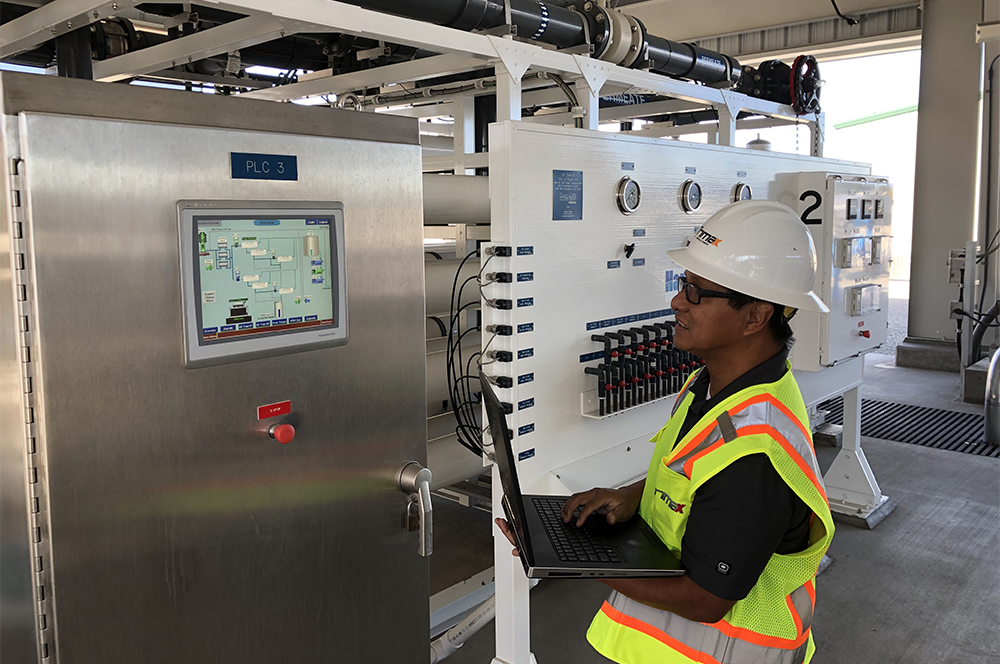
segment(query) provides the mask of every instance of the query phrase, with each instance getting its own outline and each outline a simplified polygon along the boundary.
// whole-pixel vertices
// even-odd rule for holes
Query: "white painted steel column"
[[[861,386],[857,386],[844,393],[843,402],[843,436],[842,447],[835,460],[824,476],[824,480],[831,508],[835,512],[846,515],[867,518],[887,501],[887,497],[883,495],[862,449],[860,428],[862,403]],[[863,357],[855,361],[864,362]]]
[[[955,323],[949,319],[948,303],[957,297],[955,286],[948,283],[945,267],[951,249],[962,248],[974,233],[976,174],[981,52],[975,41],[975,28],[980,19],[983,6],[981,0],[925,0],[923,7],[922,51],[917,142],[908,337],[955,340]]]
[[[529,584],[519,559],[511,555],[511,545],[494,525],[494,555],[496,615],[495,619],[496,655],[492,664],[532,664],[535,660],[530,650],[530,619]],[[521,119],[522,100],[521,78],[528,65],[515,59],[502,43],[494,42],[502,59],[494,63],[497,85],[497,122]],[[505,516],[502,506],[503,492],[498,469],[495,463],[492,469],[492,501],[494,518]],[[491,191],[491,196],[512,197],[511,191]]]
[[[600,90],[594,90],[582,79],[574,85],[579,105],[584,109],[583,128],[598,131],[599,123],[599,96]]]
[[[455,167],[454,175],[474,175],[474,169],[465,168],[466,156],[475,152],[475,126],[474,95],[466,94],[453,103],[454,130],[453,137]]]
[[[530,650],[530,626],[529,583],[519,559],[511,554],[512,546],[494,525],[494,538],[495,576],[494,580],[496,604],[496,654],[492,664],[534,664],[535,660]],[[503,492],[498,467],[494,464],[492,471],[492,503],[495,517],[505,517],[502,506]]]

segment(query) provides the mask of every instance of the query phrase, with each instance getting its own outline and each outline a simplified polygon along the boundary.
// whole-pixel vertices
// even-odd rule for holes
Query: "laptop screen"
[[[530,544],[524,508],[522,502],[522,496],[517,479],[514,455],[505,416],[501,404],[485,374],[480,372],[482,391],[487,416],[495,451],[495,460],[497,464],[509,512],[513,519],[513,526],[517,533],[517,537],[527,551],[519,551],[526,563],[531,564]]]

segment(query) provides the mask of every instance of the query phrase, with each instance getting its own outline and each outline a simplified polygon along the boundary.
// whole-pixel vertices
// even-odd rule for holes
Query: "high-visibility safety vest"
[[[807,549],[794,554],[773,554],[748,596],[737,602],[721,621],[711,624],[691,621],[669,612],[657,610],[614,591],[593,620],[586,637],[599,653],[621,664],[804,664],[810,661],[815,650],[810,628],[815,604],[815,575],[832,539],[834,527],[823,482],[812,445],[807,411],[789,365],[784,377],[773,383],[756,385],[740,391],[713,408],[680,440],[676,439],[694,398],[690,388],[700,371],[692,375],[679,394],[670,420],[651,441],[656,443],[640,505],[640,514],[679,558],[689,512],[699,487],[734,461],[751,454],[766,453],[779,475],[812,511]]]

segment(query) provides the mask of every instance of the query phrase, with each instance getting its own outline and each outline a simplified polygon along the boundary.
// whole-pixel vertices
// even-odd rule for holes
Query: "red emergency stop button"
[[[293,426],[289,424],[277,424],[270,427],[268,431],[269,435],[280,443],[283,444],[288,444],[295,438],[295,430]]]

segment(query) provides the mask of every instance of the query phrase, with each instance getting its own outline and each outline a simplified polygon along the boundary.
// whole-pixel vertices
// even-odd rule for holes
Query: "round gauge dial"
[[[733,193],[733,202],[736,202],[748,200],[752,200],[752,190],[750,186],[740,181],[735,187]]]
[[[621,212],[627,215],[633,213],[639,206],[641,202],[641,189],[637,181],[625,175],[618,183],[616,190],[616,198],[617,204]]]
[[[681,203],[683,208],[686,213],[691,213],[695,211],[701,206],[702,200],[702,191],[700,185],[696,182],[692,180],[687,180],[682,187],[681,196]]]

